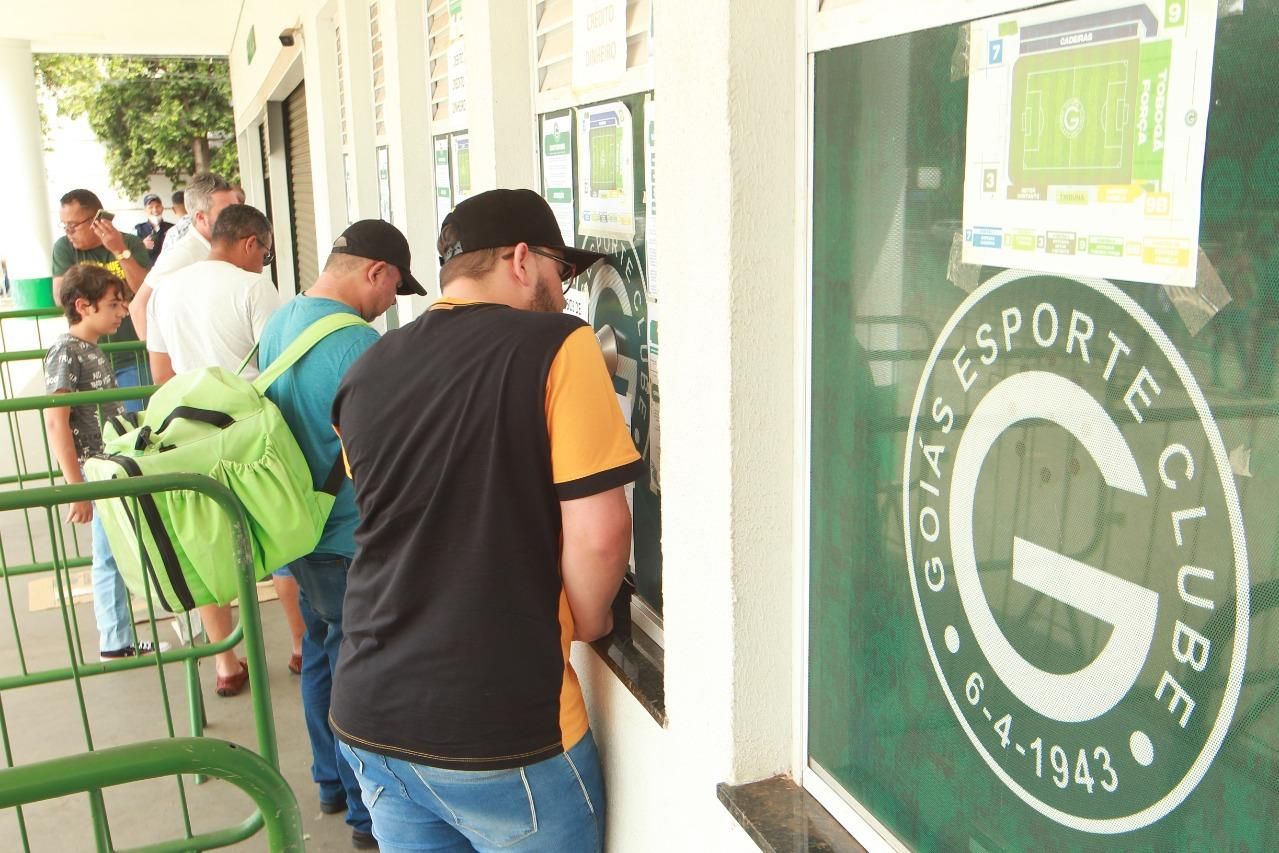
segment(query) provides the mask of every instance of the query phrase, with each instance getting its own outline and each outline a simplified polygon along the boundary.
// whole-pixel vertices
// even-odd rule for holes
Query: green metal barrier
[[[0,312],[0,397],[9,402],[24,392],[22,377],[24,371],[32,377],[38,375],[43,378],[42,363],[47,349],[55,335],[65,331],[62,308],[38,308]],[[6,410],[4,422],[8,429],[15,470],[11,473],[0,472],[0,486],[42,480],[61,475],[56,471],[33,469],[26,463],[29,449],[18,420],[12,410]],[[121,389],[139,393],[111,398],[115,400],[134,400],[148,398],[155,388],[150,385],[150,370],[144,342],[138,341],[113,342],[109,336],[99,341],[99,347],[118,361],[120,353],[132,353],[132,366],[136,368],[142,388]],[[10,349],[15,337],[21,339],[26,348]],[[34,361],[35,369],[26,367]],[[15,335],[15,325],[21,333]],[[46,329],[47,324],[57,328]]]
[[[199,738],[174,738],[169,740],[151,741],[46,761],[0,772],[0,808],[15,808],[38,801],[82,793],[100,792],[103,788],[181,773],[199,774],[226,780],[249,795],[258,807],[254,815],[240,826],[133,849],[131,853],[155,853],[225,847],[249,836],[264,823],[270,850],[290,852],[304,850],[302,825],[298,804],[292,790],[274,766],[256,754],[227,741]]]
[[[34,557],[37,551],[30,524],[30,512],[42,510],[48,527],[48,559],[10,567],[4,542],[0,537],[0,578],[3,582],[17,660],[17,673],[0,673],[0,741],[7,769],[15,766],[10,730],[2,698],[11,690],[58,682],[71,682],[77,697],[86,750],[96,749],[83,682],[90,677],[146,668],[156,672],[166,732],[171,739],[176,734],[166,677],[166,663],[184,667],[190,731],[200,736],[206,723],[197,667],[198,660],[232,648],[243,638],[249,669],[250,692],[258,752],[272,766],[279,766],[255,583],[246,519],[239,503],[224,486],[202,475],[186,474],[135,478],[106,482],[16,489],[0,493],[0,519],[13,512],[22,512],[27,520],[27,539]],[[136,503],[137,496],[169,491],[197,491],[212,498],[233,520],[236,533],[240,612],[239,626],[221,643],[177,648],[153,655],[100,663],[95,652],[85,655],[71,589],[70,569],[88,563],[88,557],[70,557],[57,508],[75,501],[126,498]],[[21,628],[12,579],[49,571],[55,580],[67,656],[66,666],[32,666]],[[210,834],[193,832],[184,782],[176,778],[186,840],[156,850],[206,849],[247,839],[263,825],[260,812],[236,826]],[[0,402],[0,412],[19,412],[73,404],[109,402],[125,395],[142,396],[144,388],[76,393]],[[101,790],[89,789],[89,802],[97,850],[111,850],[109,824]],[[159,644],[154,591],[148,585],[145,596],[153,643]],[[18,832],[24,851],[31,848],[21,807],[17,809]],[[0,769],[0,778],[11,771]]]

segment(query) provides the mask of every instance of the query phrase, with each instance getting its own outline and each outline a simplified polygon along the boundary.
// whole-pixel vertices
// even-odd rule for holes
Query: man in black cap
[[[445,219],[439,240],[443,297],[412,324],[384,336],[346,375],[333,406],[360,512],[359,550],[348,577],[343,638],[329,719],[372,807],[374,834],[385,849],[441,849],[597,851],[603,848],[605,804],[602,775],[580,687],[568,657],[571,640],[594,640],[612,630],[611,604],[627,567],[632,523],[623,488],[644,470],[627,430],[600,349],[588,325],[563,312],[566,286],[603,255],[565,247],[549,205],[529,190],[494,190],[465,200]]]
[[[343,633],[342,610],[349,566],[355,554],[355,532],[359,514],[349,480],[341,487],[316,550],[287,567],[298,585],[298,600],[305,628],[302,639],[301,686],[304,715],[313,754],[312,775],[319,788],[320,810],[333,814],[345,808],[356,848],[375,847],[369,814],[349,764],[339,754],[328,720],[332,678]],[[318,319],[345,312],[371,322],[394,304],[396,295],[426,294],[410,271],[410,250],[406,239],[393,225],[379,220],[363,220],[350,225],[334,243],[322,274],[309,289],[280,308],[267,323],[260,341],[259,359],[263,369],[282,354],[292,342]],[[315,482],[324,482],[342,451],[329,417],[338,386],[346,372],[380,337],[369,325],[361,324],[332,332],[268,389],[267,396],[277,404],[303,451]]]
[[[164,206],[160,197],[154,193],[147,193],[143,198],[143,206],[147,213],[147,220],[134,226],[135,232],[149,252],[152,260],[158,257],[161,253],[166,233],[173,227],[173,223],[168,222],[163,219]]]

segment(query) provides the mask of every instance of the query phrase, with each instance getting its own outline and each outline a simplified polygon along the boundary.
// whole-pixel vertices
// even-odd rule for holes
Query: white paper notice
[[[464,24],[462,10],[462,0],[449,0],[449,24],[450,34],[453,39],[464,35]]]
[[[452,135],[450,142],[451,146],[453,202],[455,206],[472,195],[471,175],[469,155],[469,134],[463,132]]]
[[[1160,0],[1149,4],[1108,0],[1077,0],[971,23],[962,257],[964,262],[1191,287],[1195,285],[1203,166],[1217,13],[1215,0]]]
[[[579,234],[586,235],[635,241],[634,142],[629,109],[619,101],[578,109],[578,182]]]
[[[443,136],[434,138],[434,168],[437,215],[436,230],[438,230],[444,219],[452,209],[453,205],[452,196],[452,184],[450,166],[450,148],[448,138]]]
[[[450,117],[464,120],[467,113],[467,84],[465,54],[465,39],[457,38],[449,45],[447,58],[448,70],[449,100],[449,111]]]
[[[626,27],[626,0],[577,0],[573,5],[573,57],[572,84],[574,89],[583,89],[620,80],[625,73],[627,58]]]
[[[393,223],[391,184],[389,172],[389,153],[388,146],[383,145],[376,148],[376,156],[380,218],[384,221]]]
[[[655,102],[651,98],[645,102],[645,132],[644,139],[646,175],[646,215],[644,232],[646,276],[648,296],[650,300],[655,300],[658,293],[656,239],[655,154]]]
[[[560,115],[544,117],[542,127],[542,162],[543,194],[552,209],[560,229],[565,245],[571,246],[575,245],[574,228],[574,207],[572,137],[572,112],[566,112]]]
[[[585,321],[589,321],[588,310],[589,312],[589,301],[587,293],[578,286],[574,286],[565,294],[566,306],[564,312],[576,316]]]

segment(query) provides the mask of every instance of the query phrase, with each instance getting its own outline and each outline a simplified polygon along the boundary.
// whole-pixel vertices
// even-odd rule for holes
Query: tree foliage
[[[59,113],[71,118],[86,116],[93,132],[105,146],[111,179],[122,192],[136,197],[147,191],[152,174],[164,174],[173,180],[205,170],[212,170],[237,183],[238,169],[227,62],[219,58],[117,57],[95,57],[79,55],[40,54],[35,57],[37,79],[56,99]]]

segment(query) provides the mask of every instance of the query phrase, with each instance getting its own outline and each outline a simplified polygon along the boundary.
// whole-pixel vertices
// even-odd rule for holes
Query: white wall
[[[600,662],[587,653],[575,654],[606,760],[610,799],[609,850],[698,849],[755,849],[715,796],[717,782],[743,782],[791,771],[796,749],[793,575],[794,385],[793,284],[803,248],[797,223],[804,158],[796,156],[804,112],[795,7],[788,4],[731,4],[726,0],[706,0],[695,4],[661,3],[656,6],[657,178],[664,188],[659,240],[662,253],[662,447],[665,667],[668,726],[662,731]]]
[[[230,54],[233,110],[238,134],[255,134],[269,103],[283,100],[300,82],[305,81],[316,215],[317,244],[323,265],[327,247],[348,223],[338,96],[336,27],[340,27],[348,113],[353,196],[351,210],[356,219],[379,217],[372,97],[368,0],[246,0]],[[425,37],[420,0],[382,0],[379,10],[387,72],[387,141],[391,156],[392,203],[394,222],[409,238],[415,275],[430,289],[437,275],[426,86]],[[398,300],[401,323],[424,310],[430,300],[405,298]],[[273,210],[277,233],[288,233],[288,204],[275,204]],[[286,190],[282,158],[272,180],[273,196]],[[243,48],[251,27],[256,33],[257,51],[251,64]],[[277,35],[286,28],[293,31],[293,46],[281,46]],[[241,163],[252,169],[255,159],[242,154]]]
[[[607,768],[610,851],[664,849],[753,850],[753,844],[717,799],[715,787],[797,770],[795,572],[792,498],[798,473],[794,463],[795,277],[803,267],[802,217],[804,94],[799,3],[734,4],[727,0],[656,3],[655,98],[659,105],[657,171],[662,187],[662,471],[667,727],[659,726],[588,647],[573,650]],[[533,185],[536,151],[530,51],[509,47],[513,32],[529,40],[526,0],[466,0],[472,166],[477,185]],[[403,209],[420,279],[434,271],[429,135],[425,86],[421,18],[401,0],[384,0],[384,21],[404,21],[387,40],[390,107],[402,113],[389,126],[397,222]],[[321,6],[316,2],[248,0],[231,58],[237,121],[252,121],[289,58],[266,38],[281,21],[300,22],[305,40]],[[343,21],[353,130],[370,120],[366,6],[364,0],[332,0],[329,14]],[[333,133],[337,103],[307,99],[318,113],[309,116],[313,132]],[[259,53],[251,70],[243,65],[242,36],[256,19]],[[359,189],[361,215],[376,215],[376,185]],[[323,53],[302,52],[309,92]],[[317,165],[313,180],[333,182],[334,169]],[[356,136],[356,156],[372,158],[371,144]],[[330,188],[330,205],[343,198],[340,186]],[[490,145],[476,138],[492,127]]]

